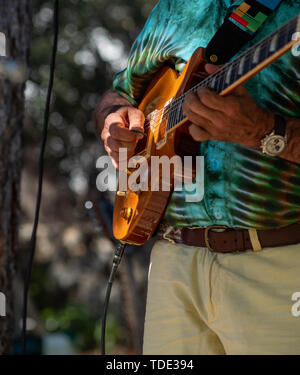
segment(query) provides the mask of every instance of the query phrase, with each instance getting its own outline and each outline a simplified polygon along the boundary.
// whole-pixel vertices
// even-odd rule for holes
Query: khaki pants
[[[256,253],[251,251],[235,254],[219,254],[213,253],[204,248],[191,247],[183,245],[174,245],[161,239],[155,245],[152,251],[149,278],[144,337],[144,354],[300,354],[300,316],[296,318],[293,307],[296,302],[291,299],[294,293],[300,292],[300,244],[278,248],[266,249]]]

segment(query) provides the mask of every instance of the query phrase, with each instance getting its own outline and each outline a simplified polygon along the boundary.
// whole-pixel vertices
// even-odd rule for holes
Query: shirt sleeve
[[[154,75],[163,65],[166,61],[172,59],[172,51],[171,36],[168,30],[168,23],[171,5],[172,0],[161,0],[153,9],[143,29],[132,46],[129,56],[127,68],[114,76],[113,87],[114,91],[125,98],[136,107],[141,99]]]

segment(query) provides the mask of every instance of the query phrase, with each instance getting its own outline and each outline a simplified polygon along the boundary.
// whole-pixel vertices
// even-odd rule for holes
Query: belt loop
[[[163,235],[163,239],[168,240],[170,243],[175,244],[177,243],[172,239],[169,237],[169,233],[170,234],[174,231],[174,227],[170,226],[169,225],[167,229],[166,229],[164,234]]]
[[[257,252],[262,250],[262,247],[260,241],[258,237],[258,234],[256,229],[250,229],[248,230],[251,243],[252,247],[254,252]]]

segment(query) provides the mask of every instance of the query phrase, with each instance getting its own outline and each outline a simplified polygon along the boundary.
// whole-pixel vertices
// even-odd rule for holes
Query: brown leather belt
[[[300,243],[300,223],[293,224],[283,228],[268,230],[259,230],[233,229],[222,226],[215,226],[204,228],[187,228],[189,227],[174,228],[162,222],[158,231],[158,237],[177,243],[181,243],[190,246],[205,247],[214,252],[226,253],[235,252],[243,252],[249,250],[259,251],[263,248],[284,246]]]

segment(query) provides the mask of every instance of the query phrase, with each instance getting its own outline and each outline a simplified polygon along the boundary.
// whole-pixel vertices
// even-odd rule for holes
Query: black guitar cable
[[[54,36],[50,69],[50,74],[46,102],[44,116],[42,139],[39,160],[39,171],[38,190],[36,204],[34,223],[30,243],[30,251],[28,264],[27,266],[24,287],[23,301],[22,324],[22,334],[23,354],[26,354],[26,337],[28,298],[28,294],[36,245],[36,238],[38,226],[42,194],[44,167],[44,157],[47,141],[50,107],[53,86],[55,70],[59,29],[59,0],[55,0],[53,18]],[[101,345],[101,353],[105,356],[105,336],[107,312],[112,286],[117,270],[122,258],[126,245],[125,243],[119,243],[114,256],[112,268],[107,287],[102,320]]]
[[[28,294],[31,276],[36,244],[36,237],[38,225],[42,194],[43,179],[44,171],[44,157],[47,139],[49,118],[51,98],[54,78],[57,47],[59,28],[59,0],[55,0],[53,18],[54,36],[50,69],[50,74],[47,95],[44,116],[42,139],[39,160],[39,169],[38,190],[36,204],[34,223],[30,243],[30,251],[28,264],[27,266],[24,287],[22,320],[23,321],[22,328],[22,334],[23,354],[26,354],[26,326],[27,314]]]
[[[122,243],[120,241],[115,252],[112,269],[110,275],[107,287],[103,313],[102,318],[101,342],[101,354],[105,356],[105,338],[106,322],[108,305],[110,297],[112,286],[117,270],[122,258],[126,245],[125,243]]]

